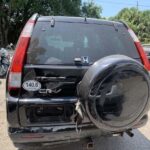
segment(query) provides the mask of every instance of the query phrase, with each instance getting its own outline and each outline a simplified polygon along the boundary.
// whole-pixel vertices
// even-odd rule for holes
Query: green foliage
[[[102,8],[101,7],[96,5],[93,1],[94,0],[89,1],[91,2],[84,2],[82,8],[82,15],[87,17],[96,18],[101,18],[100,14],[102,13]]]
[[[96,5],[93,0],[89,0],[89,2],[84,2],[82,6],[81,4],[81,0],[0,0],[0,46],[5,46],[9,43],[11,42],[15,44],[21,31],[23,27],[26,22],[34,13],[38,13],[44,15],[56,15],[75,16],[83,16],[95,18],[101,18],[102,9],[101,7]],[[112,20],[122,20],[126,22],[135,32],[143,43],[150,43],[150,10],[144,11],[140,11],[136,8],[124,8],[114,17],[109,18]]]
[[[76,16],[80,16],[81,12],[81,8],[80,10],[81,4],[81,0],[0,0],[0,46],[6,46],[9,42],[15,43],[23,27],[26,22],[34,13],[38,13],[44,15],[57,15]]]
[[[119,12],[115,17],[109,18],[112,20],[120,20],[124,21],[134,30],[136,34],[143,43],[150,43],[150,10],[144,11],[140,11],[136,8],[125,8]]]

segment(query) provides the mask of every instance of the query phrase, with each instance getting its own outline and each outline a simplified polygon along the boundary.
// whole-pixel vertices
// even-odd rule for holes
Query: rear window
[[[118,27],[117,31],[114,26],[106,25],[92,24],[78,23],[56,22],[54,27],[51,27],[50,22],[40,22],[36,23],[31,39],[29,47],[27,53],[27,64],[74,64],[74,60],[77,58],[84,58],[91,64],[105,56],[116,54],[121,54],[126,55],[133,58],[139,58],[139,56],[136,49],[132,39],[126,29],[123,25]]]

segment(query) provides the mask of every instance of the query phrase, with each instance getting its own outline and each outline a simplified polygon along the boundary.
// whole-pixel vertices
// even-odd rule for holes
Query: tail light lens
[[[29,20],[26,24],[19,38],[14,55],[12,61],[10,68],[8,82],[8,88],[9,90],[13,89],[17,89],[21,87],[21,77],[24,63],[26,55],[26,53],[30,40],[33,29],[34,26],[38,15],[36,14],[34,14]]]
[[[150,64],[147,56],[139,40],[135,34],[132,29],[128,29],[128,31],[133,39],[134,41],[134,43],[137,49],[143,64],[148,71],[150,71]]]

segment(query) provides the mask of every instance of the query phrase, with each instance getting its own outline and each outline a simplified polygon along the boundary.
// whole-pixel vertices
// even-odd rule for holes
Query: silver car
[[[143,44],[143,47],[150,61],[150,44]]]

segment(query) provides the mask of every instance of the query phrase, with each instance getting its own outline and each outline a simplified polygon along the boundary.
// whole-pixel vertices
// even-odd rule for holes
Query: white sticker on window
[[[25,81],[22,86],[25,90],[30,91],[39,91],[37,90],[41,89],[41,83],[35,80],[27,80],[29,81]]]

